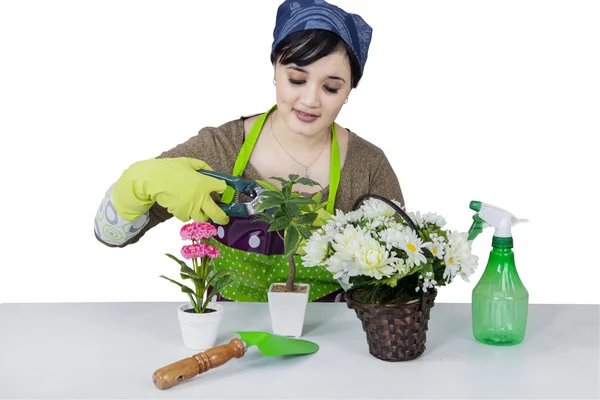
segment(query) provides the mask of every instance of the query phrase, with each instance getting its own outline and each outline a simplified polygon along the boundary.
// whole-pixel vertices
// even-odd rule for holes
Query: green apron
[[[286,282],[289,271],[288,260],[283,254],[276,254],[268,255],[250,252],[230,247],[214,239],[211,242],[219,248],[221,256],[213,260],[216,269],[233,269],[236,273],[236,278],[234,282],[220,292],[221,296],[229,300],[249,302],[266,302],[268,289],[272,283],[282,283]],[[322,267],[303,267],[301,256],[295,256],[296,274],[295,283],[311,284],[309,301],[314,301],[341,289],[339,282],[333,278],[331,273]],[[268,115],[277,108],[276,104],[267,112],[261,115],[256,121],[250,131],[239,153],[233,168],[232,175],[241,177],[246,167]],[[329,191],[328,199],[331,200],[325,209],[331,214],[334,214],[335,208],[334,203],[341,175],[340,152],[334,123],[331,127],[332,137]],[[236,192],[229,186],[221,198],[221,202],[227,203],[233,202]]]

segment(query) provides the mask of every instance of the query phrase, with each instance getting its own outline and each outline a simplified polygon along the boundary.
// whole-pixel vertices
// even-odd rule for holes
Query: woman
[[[233,221],[217,206],[216,201],[231,202],[231,195],[223,195],[227,187],[224,181],[198,173],[198,169],[211,169],[236,175],[252,180],[296,174],[307,177],[322,184],[323,200],[331,201],[326,211],[333,213],[335,209],[348,212],[356,198],[365,193],[376,193],[404,204],[398,180],[383,151],[351,131],[335,123],[335,119],[362,77],[373,29],[359,16],[320,0],[286,1],[278,7],[271,58],[273,64],[276,105],[264,113],[227,122],[219,127],[204,127],[196,136],[153,159],[137,162],[130,166],[107,192],[96,217],[95,236],[105,245],[122,247],[138,241],[148,230],[173,216],[184,222],[211,219],[214,223],[231,228]],[[315,192],[314,187],[298,185],[296,189],[305,193]],[[329,285],[329,293],[340,288]],[[258,248],[264,255],[267,250]]]

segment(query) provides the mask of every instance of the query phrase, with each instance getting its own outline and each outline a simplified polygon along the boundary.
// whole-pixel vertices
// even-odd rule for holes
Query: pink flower
[[[184,225],[180,231],[181,238],[184,240],[195,240],[199,241],[205,239],[215,236],[217,233],[216,227],[211,224],[207,222],[193,222]]]
[[[220,253],[218,248],[215,246],[211,245],[207,245],[206,254],[208,256],[212,259],[220,257]]]
[[[212,259],[220,257],[219,249],[213,245],[207,244],[190,244],[182,247],[181,254],[185,259],[200,258],[207,256]]]
[[[199,258],[203,258],[206,254],[206,251],[205,244],[190,244],[192,245],[187,245],[182,247],[181,254],[185,259]]]

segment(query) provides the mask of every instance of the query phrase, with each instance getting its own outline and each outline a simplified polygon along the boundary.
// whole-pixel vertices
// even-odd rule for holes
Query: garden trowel
[[[211,369],[221,366],[233,358],[240,358],[245,355],[249,347],[256,345],[262,355],[267,356],[298,355],[315,353],[320,348],[317,344],[306,340],[286,337],[265,332],[246,332],[235,332],[241,337],[231,339],[229,343],[214,347],[159,369],[154,372],[152,379],[155,386],[160,389],[167,389],[179,383],[192,378]]]

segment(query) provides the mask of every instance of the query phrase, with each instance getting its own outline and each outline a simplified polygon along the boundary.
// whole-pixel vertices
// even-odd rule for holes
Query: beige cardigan
[[[397,200],[404,206],[404,200],[397,177],[384,153],[381,149],[349,130],[347,157],[341,171],[341,176],[335,202],[335,208],[346,212],[350,211],[355,200],[360,196],[367,193],[380,195],[392,200]],[[215,171],[232,173],[235,162],[245,138],[244,117],[227,122],[218,127],[205,127],[195,136],[163,153],[157,158],[182,157],[188,157],[203,160]],[[138,241],[148,230],[173,216],[165,209],[156,203],[149,211],[149,222],[136,236],[118,247],[122,247]],[[252,180],[265,178],[260,176],[249,162],[243,174],[243,178]],[[328,197],[329,187],[325,186],[322,192],[324,202]],[[213,196],[217,201],[220,195]],[[247,201],[242,196],[241,201]]]

